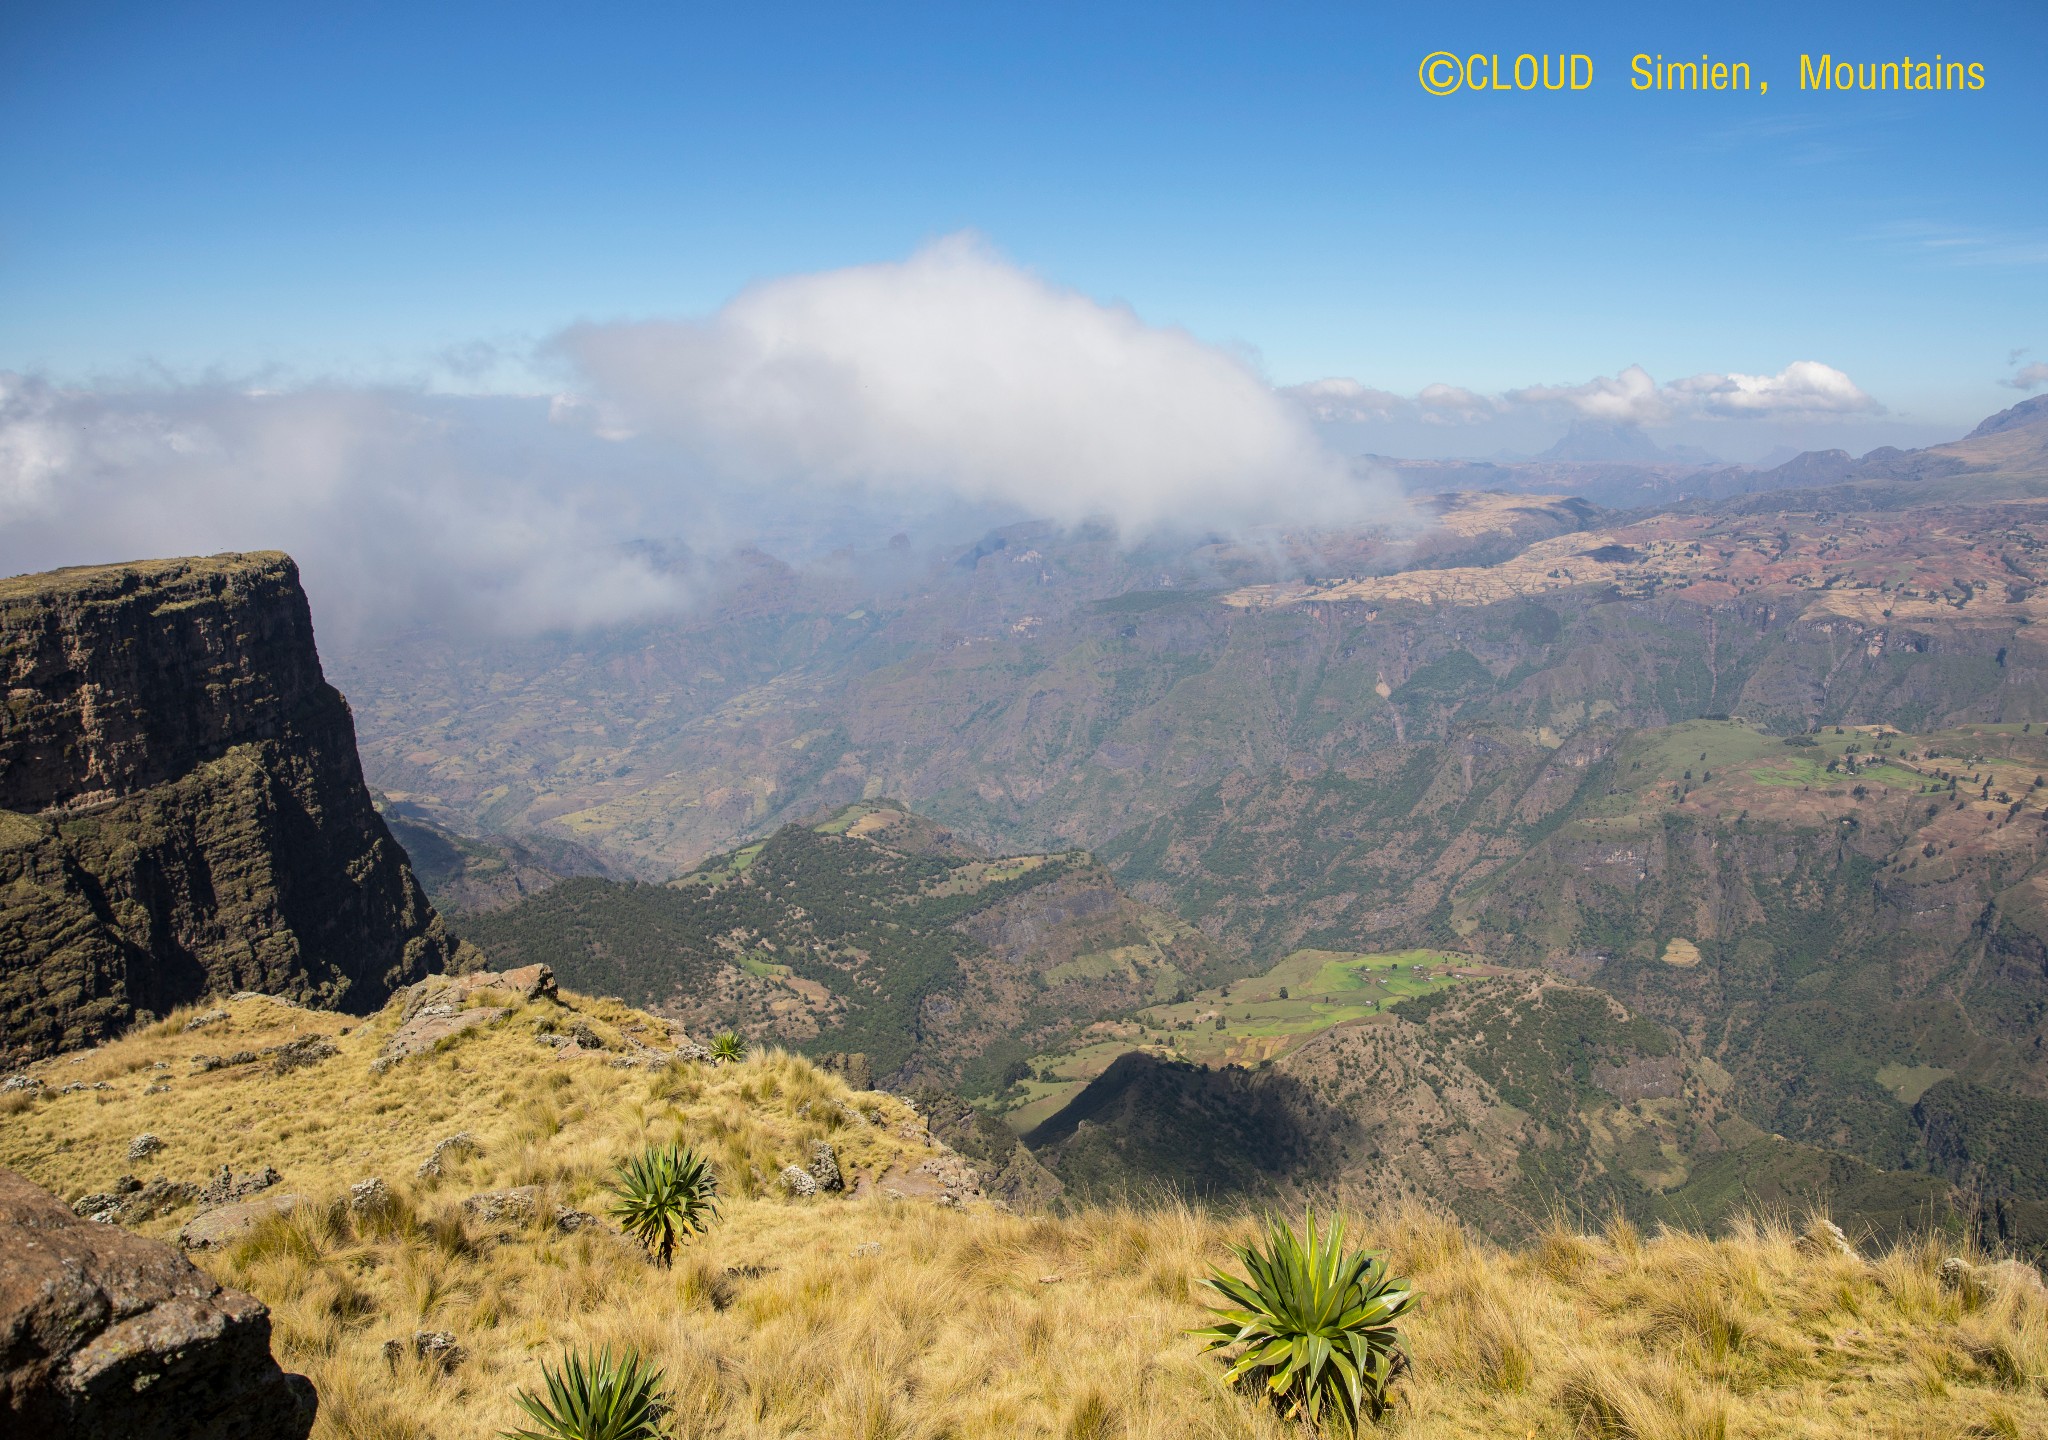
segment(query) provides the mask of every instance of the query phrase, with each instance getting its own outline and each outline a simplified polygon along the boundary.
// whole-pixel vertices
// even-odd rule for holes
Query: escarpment
[[[71,569],[0,581],[0,935],[0,1055],[34,1055],[98,1042],[136,1018],[211,994],[253,989],[357,1013],[376,1009],[397,986],[450,967],[459,949],[427,901],[363,784],[350,708],[321,672],[307,600],[288,556],[263,553]]]

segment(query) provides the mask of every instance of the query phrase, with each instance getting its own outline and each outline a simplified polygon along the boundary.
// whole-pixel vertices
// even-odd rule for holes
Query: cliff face
[[[395,987],[451,966],[459,948],[428,903],[363,785],[350,708],[323,676],[295,564],[283,554],[264,553],[74,569],[0,581],[0,903],[0,1053],[18,1056],[95,1043],[136,1018],[217,992],[258,990],[359,1013],[379,1007]]]

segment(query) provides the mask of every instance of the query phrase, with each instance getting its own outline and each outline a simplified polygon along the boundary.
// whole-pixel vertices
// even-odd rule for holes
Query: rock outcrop
[[[475,951],[457,945],[430,906],[364,787],[350,709],[320,670],[307,601],[289,557],[265,553],[73,569],[0,581],[0,972],[0,1058],[33,1056],[101,1041],[136,1019],[215,993],[255,990],[358,1014],[376,1010],[398,986],[463,964]]]
[[[310,1383],[282,1371],[271,1354],[267,1307],[246,1293],[224,1288],[163,1242],[79,1219],[57,1199],[11,1171],[0,1169],[0,1432],[47,1440],[119,1435],[126,1440],[182,1440],[231,1435],[249,1440],[300,1440],[310,1432],[317,1403]]]

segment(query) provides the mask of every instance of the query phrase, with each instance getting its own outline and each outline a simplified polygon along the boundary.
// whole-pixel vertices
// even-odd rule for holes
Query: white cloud
[[[2028,392],[2048,384],[2048,362],[2035,362],[2021,368],[2009,379],[2000,383]]]
[[[1291,387],[1284,392],[1300,402],[1316,420],[1327,422],[1368,422],[1395,418],[1403,413],[1411,402],[1398,394],[1365,386],[1351,378],[1334,377]]]
[[[113,395],[64,389],[10,374],[0,377],[0,572],[234,549],[286,548],[300,561],[324,628],[343,632],[432,615],[514,631],[598,623],[675,607],[688,597],[684,580],[618,548],[636,511],[631,496],[553,472],[522,474],[492,453],[504,438],[475,434],[462,412],[401,393],[338,389],[256,394],[216,386]]]
[[[1438,383],[1426,386],[1419,392],[1416,401],[1422,419],[1428,423],[1443,424],[1476,423],[1492,417],[1500,411],[1497,403],[1468,389]]]
[[[1841,371],[1816,361],[1798,361],[1773,376],[1702,374],[1678,381],[1667,388],[1679,406],[1705,416],[1736,418],[1789,415],[1838,415],[1880,412],[1882,407],[1858,387]]]
[[[1704,373],[1661,385],[1640,365],[1578,384],[1529,386],[1490,396],[1447,384],[1429,384],[1411,398],[1367,387],[1355,380],[1335,376],[1284,390],[1318,420],[1358,423],[1408,419],[1443,425],[1483,424],[1519,413],[1620,424],[1653,425],[1700,419],[1740,420],[1800,418],[1882,413],[1883,408],[1841,371],[1816,361],[1798,361],[1774,375]]]
[[[763,484],[825,484],[893,494],[936,492],[1070,522],[1100,516],[1132,532],[1164,524],[1203,526],[1340,521],[1392,510],[1387,495],[1362,488],[1296,407],[1286,404],[1243,361],[1180,330],[1149,325],[1127,309],[1056,287],[1006,262],[969,237],[951,237],[903,261],[779,279],[753,286],[707,319],[575,326],[554,342],[588,382],[587,412],[612,429],[658,434],[680,443],[716,472]]]
[[[1508,404],[1543,409],[1561,409],[1582,418],[1617,423],[1654,424],[1667,419],[1670,407],[1655,382],[1642,367],[1633,365],[1612,377],[1599,377],[1575,386],[1537,386],[1508,391],[1503,398]]]

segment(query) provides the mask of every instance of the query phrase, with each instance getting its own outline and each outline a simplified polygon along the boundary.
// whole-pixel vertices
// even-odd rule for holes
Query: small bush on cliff
[[[1416,1302],[1406,1282],[1390,1278],[1384,1258],[1372,1251],[1345,1251],[1343,1221],[1334,1218],[1320,1235],[1311,1210],[1302,1236],[1278,1220],[1269,1221],[1266,1243],[1230,1247],[1245,1268],[1245,1280],[1218,1271],[1203,1281],[1230,1303],[1214,1310],[1221,1323],[1193,1333],[1208,1340],[1207,1350],[1243,1345],[1227,1374],[1228,1380],[1263,1382],[1270,1397],[1291,1418],[1319,1428],[1329,1414],[1353,1430],[1362,1415],[1377,1420],[1384,1410],[1388,1386],[1403,1356],[1397,1322]]]
[[[663,1267],[671,1266],[678,1235],[703,1232],[717,1213],[717,1180],[707,1161],[686,1146],[654,1146],[620,1164],[609,1187],[616,1197],[609,1211],[627,1233],[642,1241]]]
[[[654,1440],[663,1408],[660,1397],[662,1372],[630,1351],[615,1358],[608,1346],[594,1353],[566,1351],[560,1369],[544,1366],[545,1396],[522,1390],[514,1398],[538,1428],[504,1432],[505,1440]]]

